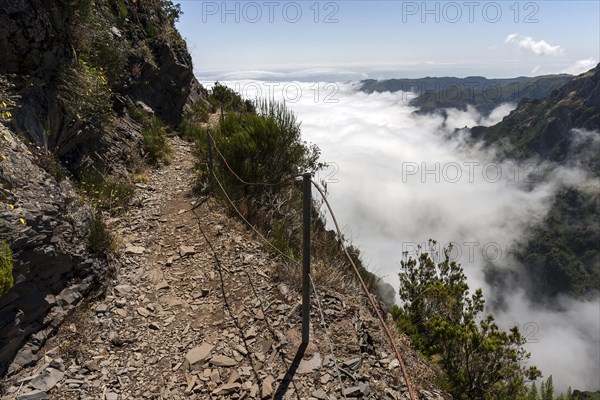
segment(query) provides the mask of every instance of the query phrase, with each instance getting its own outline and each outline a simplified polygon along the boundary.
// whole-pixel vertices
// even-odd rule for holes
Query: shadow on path
[[[299,366],[303,356],[307,347],[307,344],[301,344],[298,349],[296,354],[286,374],[280,383],[276,391],[274,396],[274,400],[281,400],[285,394]]]

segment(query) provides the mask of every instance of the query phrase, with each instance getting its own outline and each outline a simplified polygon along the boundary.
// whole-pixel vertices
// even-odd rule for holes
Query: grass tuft
[[[9,245],[4,241],[0,242],[0,297],[4,296],[13,286],[14,282],[13,277],[13,266],[12,251]]]

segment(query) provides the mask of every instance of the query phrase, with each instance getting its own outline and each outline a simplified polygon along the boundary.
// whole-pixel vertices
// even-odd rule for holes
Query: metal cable
[[[193,210],[193,213],[196,218],[199,230],[213,255],[220,281],[220,287],[225,307],[241,337],[248,356],[249,362],[254,374],[258,380],[260,385],[262,386],[255,364],[252,358],[252,352],[244,336],[244,332],[228,300],[228,297],[225,290],[225,284],[223,276],[223,270],[226,270],[220,260],[215,249],[206,234],[202,226],[201,221],[197,214]]]
[[[292,258],[292,257],[284,253],[270,242],[266,237],[262,234],[245,218],[241,212],[235,205],[225,190],[223,186],[219,180],[216,176],[216,174],[213,174],[214,178],[221,189],[227,200],[236,212],[249,227],[267,244],[278,253],[289,260],[295,264],[300,265],[300,263]]]

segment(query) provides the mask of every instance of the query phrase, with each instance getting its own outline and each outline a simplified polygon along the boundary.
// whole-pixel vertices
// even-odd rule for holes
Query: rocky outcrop
[[[0,0],[0,7],[0,61],[0,73],[4,73],[24,75],[39,75],[46,76],[50,75],[69,58],[70,54],[65,26],[68,15],[58,1],[30,0]]]
[[[166,122],[175,126],[181,123],[182,111],[186,105],[199,102],[201,94],[198,90],[199,85],[194,77],[191,58],[184,47],[179,47],[165,43],[158,43],[154,49],[156,56],[156,67],[151,66],[144,68],[141,77],[126,90],[127,96],[135,102],[140,101],[147,105]],[[177,46],[184,46],[182,43]]]
[[[13,274],[15,282],[14,287],[0,299],[0,373],[5,372],[10,362],[29,335],[35,334],[31,344],[23,349],[16,361],[15,368],[35,361],[37,351],[51,331],[56,329],[67,314],[96,283],[95,274],[106,272],[107,263],[89,256],[87,249],[88,226],[91,215],[90,207],[82,206],[68,181],[60,183],[37,165],[34,154],[9,131],[0,125],[1,150],[3,159],[0,163],[0,237],[10,245],[14,256]],[[74,286],[67,287],[76,277],[78,281]]]
[[[151,108],[163,121],[174,126],[179,124],[184,109],[202,100],[206,93],[194,77],[192,62],[185,42],[167,19],[158,0],[128,3],[126,16],[119,16],[113,2],[103,1],[95,2],[91,11],[81,10],[81,6],[57,0],[0,0],[0,60],[0,74],[13,74],[12,80],[16,85],[20,99],[11,125],[15,131],[24,133],[38,145],[52,150],[64,161],[69,161],[69,167],[75,170],[83,165],[85,157],[100,153],[112,152],[118,158],[128,158],[117,143],[104,140],[113,128],[108,117],[79,121],[81,105],[64,101],[64,97],[83,97],[87,93],[64,93],[67,84],[80,85],[75,74],[68,73],[74,66],[89,58],[108,59],[102,71],[112,92],[112,106],[117,112],[117,120],[126,116],[126,109],[140,102]],[[136,141],[130,142],[126,149],[131,149],[135,143],[139,152],[139,136]],[[85,12],[91,12],[92,17],[84,17]]]

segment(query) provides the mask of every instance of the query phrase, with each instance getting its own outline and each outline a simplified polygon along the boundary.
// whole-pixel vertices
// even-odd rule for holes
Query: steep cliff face
[[[26,364],[32,360],[33,353],[49,334],[54,330],[67,314],[97,282],[95,275],[106,271],[107,261],[90,257],[87,246],[91,209],[81,204],[69,181],[59,183],[37,164],[37,156],[8,130],[0,125],[0,136],[2,140],[2,154],[5,158],[0,165],[0,175],[2,205],[0,209],[0,236],[11,248],[15,258],[13,262],[14,287],[4,296],[0,298],[0,371],[5,371],[10,361],[27,336],[42,331],[24,351],[17,363]],[[78,277],[78,283],[69,288],[64,285]]]
[[[93,210],[82,201],[73,184],[82,169],[91,166],[104,172],[124,176],[143,156],[141,126],[129,117],[129,110],[139,106],[150,111],[169,125],[177,125],[185,109],[202,100],[205,91],[194,78],[191,58],[183,41],[173,26],[175,17],[162,0],[131,1],[117,0],[0,0],[0,152],[0,239],[8,244],[13,251],[14,287],[0,299],[0,374],[5,373],[16,354],[11,371],[35,361],[39,356],[36,352],[74,306],[97,286],[98,281],[109,276],[114,265],[104,257],[91,254],[88,241]],[[47,172],[62,168],[68,171],[64,180]]]
[[[114,131],[124,127],[118,117],[123,117],[127,108],[141,101],[148,106],[168,124],[178,125],[184,107],[200,100],[203,91],[193,76],[192,62],[185,43],[173,26],[173,19],[163,10],[161,0],[153,0],[141,2],[74,0],[68,2],[56,0],[1,0],[0,7],[3,11],[0,15],[0,74],[11,75],[20,99],[12,123],[14,130],[28,136],[37,144],[54,152],[76,170],[85,160],[85,156],[101,149],[106,158],[128,158],[122,153],[134,147],[140,138],[132,134],[125,149],[119,144],[124,135],[113,136]]]

